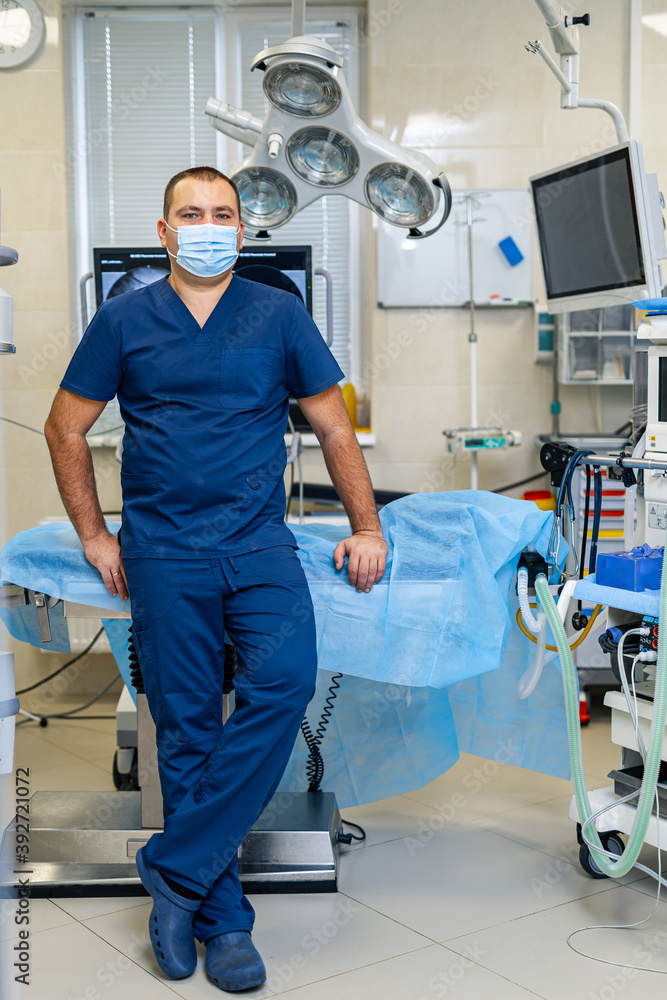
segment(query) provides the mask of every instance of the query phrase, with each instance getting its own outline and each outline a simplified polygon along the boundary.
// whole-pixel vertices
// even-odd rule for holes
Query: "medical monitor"
[[[246,279],[281,288],[299,296],[310,314],[313,310],[312,275],[312,249],[310,245],[273,246],[265,244],[259,246],[242,247],[233,271]],[[153,248],[94,248],[93,252],[96,299],[98,307],[108,298],[153,282],[167,276],[171,272],[166,248]]]
[[[281,288],[299,295],[310,315],[313,314],[312,268],[312,247],[308,245],[279,245],[263,244],[259,246],[243,246],[233,271],[245,278]]]
[[[641,144],[631,141],[531,178],[531,185],[549,309],[563,311],[607,307],[662,294],[662,276],[658,260],[667,256],[657,177],[645,174]]]

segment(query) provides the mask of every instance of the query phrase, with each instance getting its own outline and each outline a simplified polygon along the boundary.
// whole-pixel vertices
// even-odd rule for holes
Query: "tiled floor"
[[[526,1000],[530,998],[603,1000],[621,996],[663,999],[667,980],[656,973],[628,971],[606,962],[653,965],[667,970],[667,903],[662,903],[649,924],[635,931],[596,930],[575,939],[578,947],[608,961],[598,962],[577,955],[565,943],[569,933],[585,925],[639,921],[651,911],[653,883],[634,871],[619,883],[587,878],[578,864],[574,825],[567,817],[571,786],[564,781],[467,756],[429,786],[389,800],[344,811],[344,815],[367,828],[367,842],[343,850],[338,894],[256,896],[252,900],[257,912],[255,939],[268,967],[267,986],[243,995],[255,998],[283,995],[289,1000],[426,1000],[452,996],[459,1000]],[[32,985],[16,994],[40,1000],[151,1000],[216,998],[222,994],[206,979],[202,954],[197,972],[185,981],[165,982],[153,959],[146,930],[150,904],[142,899],[87,898],[32,901]],[[33,789],[112,788],[110,770],[114,744],[113,722],[60,722],[44,730],[28,724],[17,732],[15,764],[31,767]],[[583,734],[591,788],[607,784],[606,772],[618,763],[617,750],[609,741],[609,722],[602,709]],[[0,938],[6,948],[16,928],[5,912],[0,917]],[[655,853],[645,849],[643,860],[652,865]]]

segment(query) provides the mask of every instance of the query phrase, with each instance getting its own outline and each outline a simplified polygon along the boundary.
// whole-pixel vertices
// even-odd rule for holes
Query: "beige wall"
[[[66,211],[66,156],[62,30],[59,0],[50,0],[42,5],[47,26],[46,45],[26,67],[0,71],[0,171],[2,243],[18,249],[19,264],[0,270],[0,283],[14,298],[14,356],[0,355],[0,414],[41,430],[71,353],[70,296],[68,265],[68,223]],[[64,514],[53,476],[44,437],[3,422],[1,427],[4,506],[3,541],[38,523],[42,517]],[[7,638],[4,628],[3,648],[12,648],[16,656],[17,687],[26,686],[56,668],[67,657],[43,653]],[[70,695],[99,690],[112,664],[110,656],[90,657],[64,693]],[[43,689],[22,703],[39,711],[49,711],[50,700],[38,701]],[[116,483],[119,475],[113,467],[110,475],[102,476],[104,502],[115,498],[115,488],[104,498],[109,480]]]

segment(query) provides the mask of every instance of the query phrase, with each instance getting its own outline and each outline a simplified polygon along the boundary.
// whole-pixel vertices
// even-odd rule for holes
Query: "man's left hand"
[[[373,585],[380,580],[384,573],[386,564],[387,544],[379,530],[377,534],[373,532],[354,534],[338,543],[334,552],[333,558],[337,571],[343,567],[345,556],[348,556],[348,576],[350,584],[356,587],[357,591],[368,593]]]

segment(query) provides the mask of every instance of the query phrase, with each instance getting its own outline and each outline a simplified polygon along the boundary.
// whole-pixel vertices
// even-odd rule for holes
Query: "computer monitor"
[[[312,249],[310,245],[297,245],[281,246],[261,245],[242,248],[233,271],[244,278],[275,287],[279,287],[299,296],[311,316],[313,311],[312,270]],[[93,252],[96,299],[98,307],[108,298],[153,282],[165,277],[170,271],[168,254],[165,248],[94,248]]]
[[[284,289],[293,293],[298,293],[310,315],[313,313],[312,266],[312,247],[308,245],[297,245],[273,246],[266,244],[259,246],[243,246],[233,271],[244,278]]]
[[[93,253],[96,300],[98,308],[106,299],[143,286],[165,277],[170,273],[169,258],[165,248],[114,248],[94,248]]]
[[[606,307],[661,295],[663,280],[658,260],[667,256],[662,217],[660,195],[656,176],[645,174],[641,144],[632,141],[530,178],[549,308],[554,312]]]

